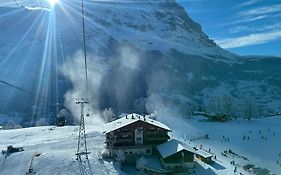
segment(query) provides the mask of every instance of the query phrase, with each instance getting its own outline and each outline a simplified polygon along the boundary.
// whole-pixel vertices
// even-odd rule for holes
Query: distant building
[[[60,127],[65,126],[66,122],[67,117],[68,119],[68,113],[66,109],[63,109],[59,111],[57,115],[56,124],[59,128]]]
[[[196,151],[196,158],[202,161],[203,162],[208,163],[206,164],[211,164],[213,162],[212,159],[213,155],[210,153],[202,149],[200,149]]]
[[[160,160],[164,169],[171,171],[185,171],[188,169],[193,169],[195,165],[194,162],[194,157],[196,150],[189,145],[182,144],[177,140],[173,139],[169,141],[158,146],[157,147],[160,156]]]
[[[104,132],[106,135],[106,145],[109,152],[112,156],[118,156],[118,154],[123,154],[126,158],[134,158],[143,155],[151,155],[155,147],[160,144],[167,142],[170,138],[167,133],[171,131],[169,127],[157,121],[150,118],[133,113],[125,116],[114,121],[108,124],[107,123],[107,128]]]
[[[5,121],[2,125],[2,128],[3,130],[14,129],[22,128],[22,126],[18,123],[16,121],[10,120],[6,122]]]

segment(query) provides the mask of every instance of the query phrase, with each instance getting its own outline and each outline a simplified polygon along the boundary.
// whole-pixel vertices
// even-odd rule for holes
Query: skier
[[[234,172],[235,174],[237,171],[237,167],[235,165]]]

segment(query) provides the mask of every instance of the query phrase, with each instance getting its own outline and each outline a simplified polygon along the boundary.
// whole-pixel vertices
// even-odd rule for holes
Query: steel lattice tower
[[[79,130],[78,145],[76,154],[77,156],[77,160],[81,162],[81,156],[85,156],[87,160],[88,158],[88,154],[90,154],[87,149],[87,145],[85,129],[85,119],[84,110],[85,104],[89,104],[88,100],[82,98],[78,100],[75,103],[81,106],[81,110],[80,123]],[[85,29],[84,10],[84,4],[83,0],[81,0],[81,11],[82,23],[83,41],[83,50],[84,56],[85,74],[85,81],[86,95],[88,98],[89,91],[88,86],[88,82],[87,63],[87,59],[86,44]]]
[[[84,110],[85,104],[86,104],[90,103],[88,101],[81,98],[76,101],[76,104],[80,105],[81,109],[80,123],[79,130],[78,145],[76,154],[77,158],[78,161],[82,161],[81,156],[85,156],[87,160],[88,158],[88,154],[90,154],[87,149],[87,143],[85,129],[85,119]]]

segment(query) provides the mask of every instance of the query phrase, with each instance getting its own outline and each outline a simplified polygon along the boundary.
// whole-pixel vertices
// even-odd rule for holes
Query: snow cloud
[[[182,108],[183,108],[179,103],[178,97],[170,95],[171,86],[174,86],[171,80],[171,75],[167,72],[162,70],[166,67],[166,57],[160,55],[153,52],[149,53],[145,53],[135,48],[123,46],[120,46],[109,56],[100,57],[93,54],[88,54],[88,77],[89,87],[90,115],[93,125],[101,126],[104,120],[102,117],[103,111],[106,109],[111,108],[117,116],[122,113],[130,113],[134,112],[142,114],[145,112],[152,113],[157,113],[158,120],[174,120],[170,117],[176,117],[181,116]],[[81,51],[79,51],[62,66],[61,71],[66,78],[72,83],[72,89],[69,89],[64,96],[65,98],[65,105],[78,120],[80,114],[80,107],[74,103],[76,98],[86,97],[85,79],[85,75],[83,55]]]
[[[88,79],[89,93],[88,97],[90,103],[88,104],[90,116],[87,123],[91,123],[94,125],[101,126],[104,120],[102,119],[101,115],[104,109],[109,107],[113,109],[121,108],[129,104],[130,94],[132,91],[132,87],[135,83],[135,72],[138,71],[139,60],[138,54],[131,49],[126,47],[121,47],[114,57],[107,58],[98,56],[93,54],[88,54]],[[71,82],[72,88],[68,90],[64,96],[65,100],[65,105],[77,119],[80,117],[80,106],[75,104],[75,100],[79,98],[83,98],[87,97],[86,89],[84,59],[82,51],[79,51],[71,57],[62,65],[61,70],[62,74]]]
[[[72,83],[72,89],[68,90],[64,96],[65,98],[64,104],[78,120],[80,116],[80,106],[75,103],[76,99],[88,97],[86,95],[85,75],[84,58],[82,52],[78,51],[73,57],[67,59],[68,61],[62,65],[61,70],[62,74]],[[89,55],[93,60],[88,62],[88,67],[89,87],[91,87],[91,92],[88,100],[90,102],[88,106],[86,106],[85,112],[90,114],[90,118],[86,118],[88,124],[89,123],[100,127],[103,122],[100,117],[99,111],[95,108],[98,95],[98,90],[107,67],[101,63],[101,59],[92,55]]]

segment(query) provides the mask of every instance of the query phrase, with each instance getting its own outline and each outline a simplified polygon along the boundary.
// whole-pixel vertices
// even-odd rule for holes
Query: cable
[[[2,80],[0,80],[0,83],[2,83],[18,90],[30,95],[34,95],[34,93],[33,93],[30,91],[29,91],[17,86]],[[51,98],[43,96],[40,95],[39,98],[42,99],[53,101],[56,101],[52,98]]]
[[[31,94],[33,94],[29,91],[27,91],[17,86],[11,84],[7,82],[0,80],[0,82],[14,88],[26,93]]]
[[[86,47],[86,43],[85,28],[84,12],[84,5],[83,0],[81,0],[81,8],[82,18],[82,22],[83,38],[83,45],[84,57],[85,71],[86,87],[86,96],[88,97],[89,92],[88,83],[88,75],[87,60]]]

